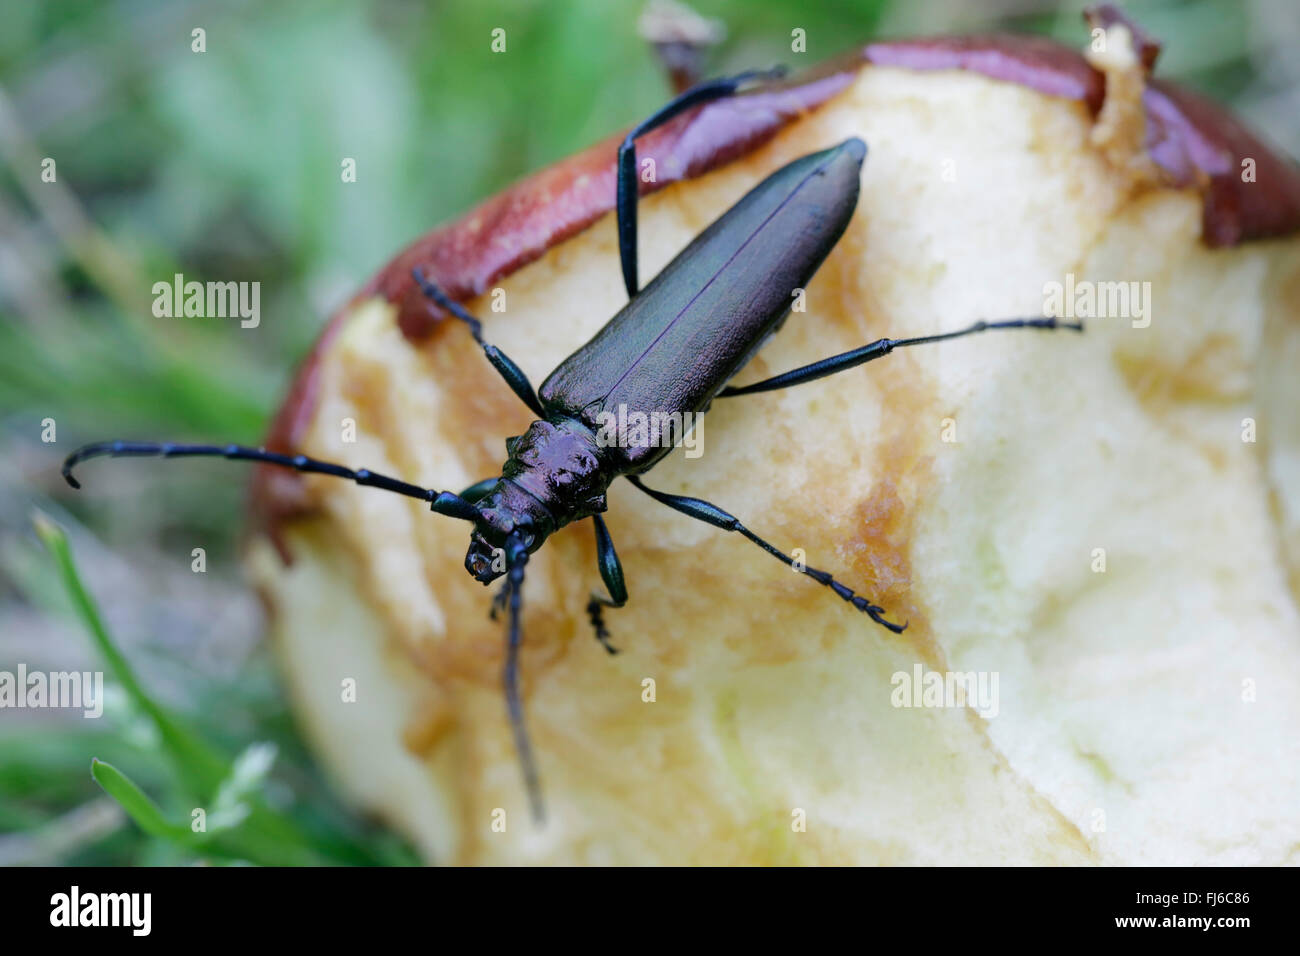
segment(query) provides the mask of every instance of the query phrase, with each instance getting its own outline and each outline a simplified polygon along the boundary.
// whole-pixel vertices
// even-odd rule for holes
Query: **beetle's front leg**
[[[635,139],[659,127],[690,108],[733,95],[745,84],[758,80],[775,79],[785,74],[785,68],[780,66],[767,70],[748,71],[735,76],[707,81],[686,90],[628,133],[618,151],[616,196],[617,224],[621,267],[629,299],[639,291],[637,237],[637,203],[639,195]]]
[[[619,651],[609,643],[610,634],[604,625],[603,608],[619,608],[626,604],[628,597],[622,567],[605,523],[599,515],[592,515],[596,533],[598,563],[601,575],[610,598],[593,593],[586,608],[597,639],[611,655]]]
[[[417,268],[412,270],[412,276],[424,295],[467,325],[476,342],[482,347],[485,355],[507,384],[538,418],[544,418],[545,414],[535,390],[523,371],[497,347],[487,343],[482,336],[482,322],[462,306],[448,297],[444,291],[431,281],[425,278],[421,271]]]
[[[508,577],[492,598],[489,609],[489,619],[493,621],[497,620],[499,615],[504,612],[507,606],[510,593],[510,583]]]

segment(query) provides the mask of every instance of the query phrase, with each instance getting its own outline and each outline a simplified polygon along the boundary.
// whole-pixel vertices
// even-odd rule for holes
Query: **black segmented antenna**
[[[83,461],[99,457],[217,457],[270,464],[307,473],[318,473],[351,480],[360,485],[376,488],[429,502],[435,512],[464,520],[475,521],[480,516],[476,507],[453,493],[425,488],[364,469],[354,470],[341,465],[322,461],[303,455],[285,455],[251,447],[235,445],[208,445],[123,441],[119,440],[89,444],[78,449],[67,457],[62,466],[62,475],[72,488],[82,487],[71,471]]]
[[[535,822],[539,825],[545,823],[545,812],[540,782],[525,724],[519,688],[518,663],[519,652],[522,641],[521,617],[522,607],[522,589],[528,557],[528,551],[521,538],[512,534],[506,541],[508,576],[505,587],[509,600],[509,624],[505,663],[502,674],[503,682],[514,741],[523,772],[530,805]]]

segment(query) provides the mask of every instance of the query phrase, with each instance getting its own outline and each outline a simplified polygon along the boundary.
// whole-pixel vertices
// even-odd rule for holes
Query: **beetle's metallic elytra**
[[[593,594],[587,608],[597,639],[613,654],[602,611],[623,606],[629,600],[622,567],[603,519],[609,485],[621,476],[668,508],[745,537],[782,562],[823,585],[880,625],[899,633],[906,627],[889,620],[884,610],[820,570],[798,563],[715,504],[647,488],[640,478],[673,449],[671,444],[626,432],[609,441],[608,428],[620,408],[687,421],[705,413],[713,400],[794,386],[859,366],[899,348],[950,339],[997,328],[1082,329],[1049,317],[978,322],[957,331],[901,340],[884,339],[738,389],[727,385],[788,317],[796,290],[803,290],[846,230],[857,205],[866,144],[856,137],[797,159],[772,173],[701,233],[642,290],[637,290],[635,140],[688,108],[733,93],[771,72],[711,81],[681,95],[631,132],[619,150],[616,201],[621,264],[630,300],[595,336],[558,366],[536,391],[518,365],[483,339],[481,322],[416,270],[413,277],[430,299],[465,323],[494,368],[537,418],[521,436],[508,439],[502,473],[456,494],[314,459],[242,447],[115,441],[83,446],[65,460],[62,474],[74,488],[73,466],[97,456],[221,456],[339,477],[429,502],[432,511],[471,523],[465,570],[484,585],[505,576],[491,609],[509,611],[503,682],[514,736],[535,818],[543,819],[541,789],[524,724],[518,677],[523,582],[528,559],[558,528],[590,517],[595,529],[599,570],[608,595]]]

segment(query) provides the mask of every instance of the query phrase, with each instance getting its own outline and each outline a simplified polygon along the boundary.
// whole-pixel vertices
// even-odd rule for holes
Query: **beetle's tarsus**
[[[804,567],[803,572],[822,584],[828,586],[839,596],[860,611],[867,614],[871,620],[895,634],[900,634],[907,628],[907,622],[900,626],[887,620],[884,615],[888,612],[882,607],[874,604],[866,598],[856,594],[853,590],[833,578],[832,574],[812,568]]]
[[[896,634],[901,634],[907,629],[909,622],[899,625],[893,623],[885,619],[883,615],[887,613],[884,608],[867,603],[865,607],[859,607],[859,609],[864,611],[875,622],[890,631]]]
[[[499,615],[506,609],[510,591],[510,583],[508,577],[492,598],[489,608],[489,619],[493,621],[497,620]]]
[[[603,602],[598,598],[593,596],[587,606],[587,610],[591,624],[595,632],[595,637],[610,655],[617,655],[620,651],[610,643],[611,634],[605,626],[603,618]]]

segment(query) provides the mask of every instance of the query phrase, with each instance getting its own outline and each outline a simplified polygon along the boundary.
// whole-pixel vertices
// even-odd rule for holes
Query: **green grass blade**
[[[147,693],[105,626],[97,606],[82,582],[64,531],[39,511],[32,519],[37,533],[55,560],[73,604],[104,659],[134,705],[153,723],[174,768],[189,790],[189,798],[205,801],[211,798],[207,832],[195,833],[187,826],[168,822],[156,804],[120,770],[100,760],[91,765],[93,778],[117,800],[146,833],[206,853],[271,865],[318,865],[330,862],[331,854],[315,846],[309,834],[294,819],[267,806],[260,789],[275,755],[273,745],[254,745],[232,763],[161,706]]]
[[[36,532],[53,557],[77,612],[90,633],[98,650],[134,705],[150,719],[157,729],[164,746],[196,794],[213,793],[230,772],[230,763],[171,715],[146,692],[125,657],[107,631],[97,606],[85,588],[75,564],[66,536],[62,529],[45,515],[37,511],[32,518]]]
[[[150,835],[174,842],[191,843],[191,834],[188,828],[168,821],[158,806],[128,777],[112,765],[95,758],[91,765],[91,776],[126,812],[144,831]]]

